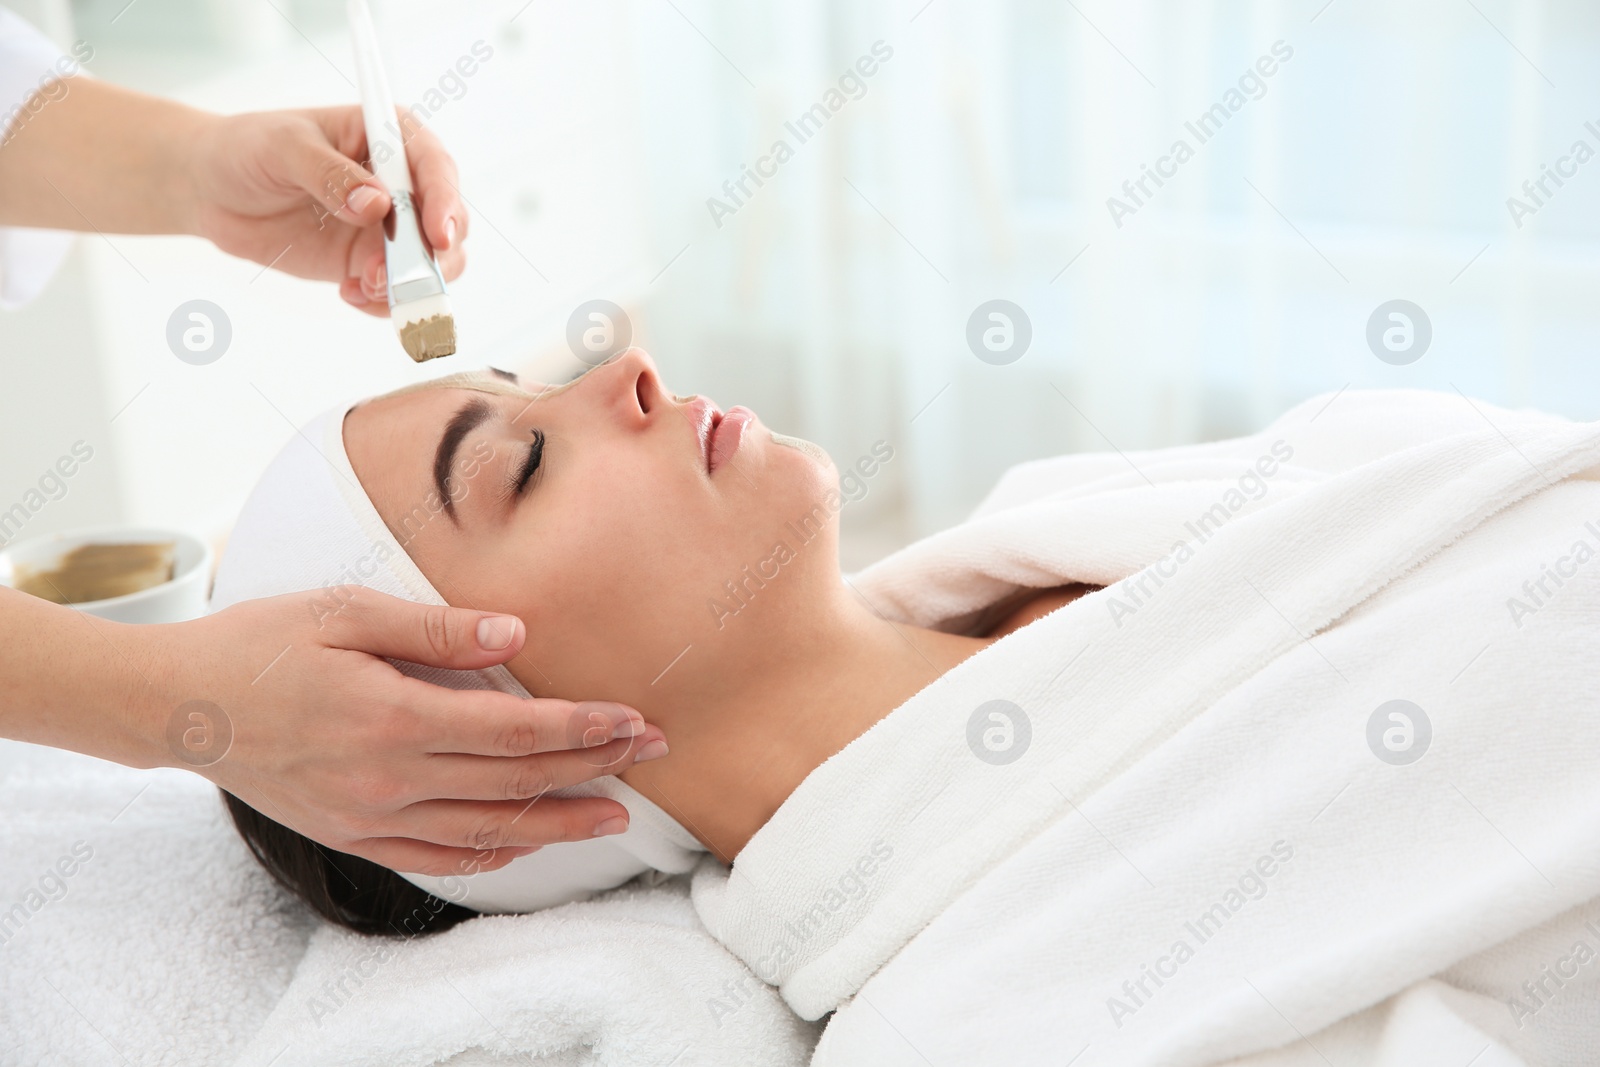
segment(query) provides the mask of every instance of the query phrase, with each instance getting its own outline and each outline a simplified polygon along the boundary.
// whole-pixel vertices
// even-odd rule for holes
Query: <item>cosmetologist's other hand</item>
[[[136,628],[156,643],[154,660],[163,670],[152,688],[164,694],[168,706],[149,709],[145,722],[165,721],[169,765],[193,769],[267,816],[331,848],[396,869],[438,875],[489,871],[538,846],[622,832],[627,810],[609,798],[544,798],[546,791],[616,772],[666,752],[662,731],[621,704],[522,698],[488,690],[451,690],[403,675],[382,656],[459,671],[505,663],[519,652],[526,634],[521,619],[480,611],[415,604],[357,586],[243,602],[191,623]],[[329,592],[342,605],[334,612],[311,609]]]

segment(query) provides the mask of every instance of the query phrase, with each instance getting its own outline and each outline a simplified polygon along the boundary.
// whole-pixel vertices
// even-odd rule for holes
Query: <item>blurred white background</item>
[[[770,425],[821,442],[843,465],[884,439],[896,457],[844,513],[845,565],[853,568],[965,514],[1010,463],[1069,450],[1148,448],[1251,432],[1302,398],[1347,387],[1423,387],[1588,419],[1600,417],[1600,160],[1586,163],[1517,224],[1506,202],[1582,142],[1600,152],[1600,8],[1580,0],[1313,0],[1164,4],[1123,0],[530,0],[436,3],[373,0],[398,101],[435,103],[429,122],[456,154],[473,217],[467,274],[451,289],[464,352],[448,362],[564,376],[566,319],[584,300],[620,303],[672,389],[754,407]],[[102,520],[175,525],[218,538],[291,428],[333,403],[456,368],[408,363],[387,323],[350,313],[334,291],[227,258],[197,240],[86,236],[40,302],[0,318],[0,511],[80,438],[97,450],[66,495],[33,515],[22,537]],[[313,0],[6,0],[68,45],[90,42],[93,74],[222,112],[355,101],[342,4]],[[209,367],[180,363],[164,339],[172,310],[196,297],[220,304],[233,324],[231,349]],[[1373,309],[1397,297],[1416,302],[1432,321],[1431,348],[1408,367],[1380,362],[1365,340]],[[981,362],[966,344],[968,317],[996,297],[1021,306],[1033,328],[1027,353],[1007,366]],[[805,144],[787,129],[877,45],[878,68]],[[707,204],[782,137],[795,153],[730,216],[716,219]],[[1183,138],[1195,153],[1118,224],[1106,204]],[[1280,60],[1204,143],[1188,129],[1276,45]],[[493,52],[468,78],[455,65],[481,41]]]

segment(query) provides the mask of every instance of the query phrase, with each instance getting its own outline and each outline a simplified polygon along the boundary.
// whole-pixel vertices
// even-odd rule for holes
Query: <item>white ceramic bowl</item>
[[[136,593],[71,605],[74,609],[115,621],[135,623],[165,623],[186,621],[205,615],[212,568],[212,553],[207,543],[185,532],[155,528],[111,526],[76,530],[13,542],[0,551],[0,584],[13,586],[17,564],[37,569],[54,567],[66,554],[83,545],[98,543],[141,543],[174,542],[174,579]]]

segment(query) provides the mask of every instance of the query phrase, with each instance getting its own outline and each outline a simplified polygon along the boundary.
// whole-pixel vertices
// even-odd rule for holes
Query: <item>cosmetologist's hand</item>
[[[208,135],[195,140],[190,166],[194,195],[194,230],[225,251],[302,277],[339,282],[341,297],[354,306],[375,315],[387,316],[382,225],[392,200],[372,172],[358,162],[369,157],[361,108],[353,106],[210,117]],[[459,276],[466,262],[462,247],[468,228],[468,214],[457,191],[458,173],[450,154],[430,131],[401,111],[395,129],[405,131],[405,147],[425,233],[447,282]]]
[[[190,623],[141,628],[159,643],[154,660],[164,668],[156,687],[174,701],[166,717],[170,764],[194,770],[275,820],[327,846],[395,869],[441,875],[493,870],[535,847],[622,831],[627,809],[606,798],[542,798],[545,791],[621,771],[640,759],[666,754],[662,732],[631,709],[614,703],[520,698],[492,691],[446,689],[403,675],[380,656],[451,669],[478,669],[507,661],[520,651],[525,635],[521,619],[487,612],[416,604],[354,586],[244,602]],[[329,593],[343,606],[331,612],[320,608]],[[146,721],[159,721],[161,709],[152,709]]]

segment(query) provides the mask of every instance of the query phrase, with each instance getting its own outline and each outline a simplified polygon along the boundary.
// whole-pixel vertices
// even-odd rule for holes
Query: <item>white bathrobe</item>
[[[696,874],[694,901],[708,928],[809,1019],[832,1013],[815,1064],[1430,1064],[1594,1063],[1600,1040],[1600,588],[1600,427],[1488,407],[1450,394],[1351,393],[1308,401],[1253,438],[1183,449],[1050,460],[1012,470],[973,518],[862,573],[855,584],[886,617],[958,631],[1017,589],[1083,581],[1106,586],[1002,640],[947,673],[811,774],[737,859],[731,874],[707,863]]]

